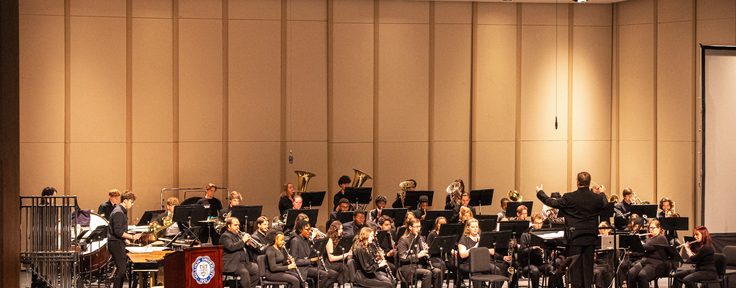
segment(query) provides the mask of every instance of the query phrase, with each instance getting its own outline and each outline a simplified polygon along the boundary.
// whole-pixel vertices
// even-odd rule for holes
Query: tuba
[[[368,174],[360,170],[353,168],[355,172],[354,180],[352,184],[352,187],[362,187],[364,183],[368,180],[372,179]],[[366,208],[367,204],[358,204],[358,209],[362,210],[366,210]]]
[[[523,197],[517,190],[512,190],[507,193],[507,197],[511,200],[509,201],[518,202],[522,201]]]
[[[296,170],[298,171],[294,171],[297,175],[298,176],[297,187],[297,195],[301,195],[301,192],[306,192],[308,183],[311,178],[316,176],[316,174],[306,171],[300,171]]]

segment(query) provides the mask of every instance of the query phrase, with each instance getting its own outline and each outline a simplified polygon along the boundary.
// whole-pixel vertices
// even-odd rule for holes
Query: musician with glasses
[[[409,229],[399,240],[397,246],[401,267],[399,267],[400,275],[403,279],[403,282],[411,282],[414,277],[422,282],[422,288],[428,288],[432,287],[437,288],[442,288],[442,270],[436,267],[432,267],[431,263],[429,259],[428,246],[424,237],[419,235],[421,230],[422,225],[418,219],[411,219],[409,223]]]
[[[226,219],[227,229],[222,235],[220,239],[220,243],[223,247],[222,264],[224,273],[232,273],[240,276],[240,283],[242,287],[246,287],[255,288],[259,281],[259,271],[256,263],[252,262],[246,250],[246,245],[251,245],[252,241],[251,236],[246,233],[241,233],[240,228],[240,223],[238,219],[234,217],[230,217]]]
[[[642,242],[645,252],[644,257],[633,265],[628,272],[628,288],[645,288],[650,287],[648,283],[658,277],[662,277],[667,276],[668,272],[667,266],[659,254],[656,250],[655,245],[668,245],[664,232],[659,221],[657,220],[652,220],[649,224],[648,228],[649,234],[646,239]]]
[[[347,236],[357,235],[362,227],[371,227],[376,224],[371,225],[372,222],[366,222],[366,212],[362,210],[355,210],[353,216],[353,221],[348,222],[343,224],[344,233]]]
[[[544,223],[543,216],[540,214],[534,214],[531,219],[533,226],[528,231],[523,233],[520,238],[520,247],[518,252],[519,258],[518,264],[522,267],[520,273],[515,273],[512,282],[512,288],[517,286],[519,276],[526,275],[531,278],[531,283],[533,288],[539,288],[539,278],[541,273],[548,274],[552,271],[552,265],[548,263],[544,263],[545,252],[543,248],[539,246],[532,246],[532,240],[531,231],[537,229],[541,229]],[[555,280],[561,281],[561,278]]]
[[[339,216],[341,212],[346,212],[349,210],[350,206],[349,200],[345,198],[341,198],[339,201],[339,204],[336,209],[337,210],[330,213],[329,218],[326,224],[326,227],[330,227],[331,225],[334,221],[338,221],[339,223]]]
[[[682,244],[690,261],[695,264],[695,269],[681,270],[676,273],[673,288],[682,288],[682,283],[688,288],[693,288],[697,287],[697,282],[702,281],[719,279],[715,265],[715,252],[710,235],[706,227],[702,226],[695,227],[694,236],[695,242]]]
[[[311,228],[308,220],[300,220],[295,225],[294,231],[297,235],[290,239],[290,253],[294,260],[303,277],[312,278],[315,283],[319,280],[318,286],[322,288],[332,287],[337,279],[338,273],[334,270],[324,267],[327,271],[318,268],[319,265],[313,267],[312,262],[317,260],[310,258],[312,247],[310,240]]]

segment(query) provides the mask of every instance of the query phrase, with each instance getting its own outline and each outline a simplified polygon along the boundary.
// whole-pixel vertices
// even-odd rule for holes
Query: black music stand
[[[352,211],[347,211],[343,212],[338,212],[338,218],[339,220],[342,224],[353,221],[354,212]]]
[[[484,231],[488,232],[496,230],[497,222],[495,218],[490,218],[492,219],[488,219],[478,220],[480,231]],[[493,215],[496,216],[498,215]]]
[[[244,232],[249,225],[247,223],[256,221],[260,216],[262,212],[262,205],[244,206],[246,205],[239,205],[235,206],[232,206],[231,211],[231,217],[236,217],[242,223],[241,228]]]
[[[456,238],[456,240],[459,240],[463,234],[464,230],[465,224],[459,223],[448,223],[440,226],[440,230],[438,236],[452,236]]]
[[[402,227],[398,227],[396,235],[393,237],[395,237],[394,242],[398,242],[399,238],[403,236],[406,232],[406,226],[400,226]]]
[[[434,224],[435,221],[431,220],[420,220],[422,227],[420,231],[420,235],[426,237],[433,228]]]
[[[208,214],[206,210],[203,205],[193,204],[195,205],[179,205],[174,207],[174,213],[172,217],[172,221],[177,223],[180,228],[180,234],[186,234],[194,238],[193,244],[197,242],[201,242],[197,235],[190,228],[196,227],[200,227],[199,221],[207,220]],[[179,238],[181,235],[177,235],[174,239]],[[180,223],[187,223],[187,225],[183,225]],[[192,223],[196,223],[193,227]],[[185,229],[181,229],[182,226]]]
[[[531,238],[530,246],[545,246],[549,248],[554,249],[557,247],[561,247],[566,246],[567,243],[565,230],[567,230],[563,228],[559,229],[551,228],[553,229],[535,229],[530,232]]]
[[[512,233],[508,231],[503,231],[499,232],[482,232],[478,243],[478,247],[492,248],[497,249],[501,249],[508,248]],[[469,249],[473,247],[471,247],[465,247]]]
[[[316,207],[322,206],[324,198],[325,198],[326,191],[317,191],[313,192],[302,192],[299,197],[302,197],[303,203],[307,203],[308,205],[307,204],[308,209],[312,209],[312,206],[318,206]]]
[[[428,206],[432,207],[434,191],[406,191],[404,204],[406,205],[404,206],[409,206],[409,209],[414,210],[416,210],[418,205],[419,198],[424,195],[428,197]]]
[[[513,221],[504,221],[500,222],[499,231],[510,231],[514,237],[518,240],[525,231],[529,228],[529,221],[525,220],[515,220]],[[511,203],[513,202],[508,202]]]
[[[635,252],[645,252],[644,248],[638,235],[619,235],[620,245],[619,247],[625,248],[628,247],[630,251]]]
[[[446,221],[449,222],[449,220],[453,217],[454,211],[452,210],[428,210],[425,217],[425,220],[431,220],[433,221],[437,218],[441,216],[441,217],[445,217]]]
[[[287,218],[286,216],[286,221],[284,227],[292,227],[295,225],[295,221],[298,215],[303,213],[309,218],[309,222],[311,227],[315,227],[319,211],[318,209],[290,209],[286,211]]]
[[[470,196],[470,201],[468,206],[478,206],[479,208],[478,214],[482,216],[482,205],[492,205],[494,189],[482,189],[480,190],[471,190],[469,194]]]
[[[370,187],[346,187],[344,193],[344,197],[350,201],[355,201],[356,207],[358,203],[359,204],[369,204],[371,200],[372,188]]]
[[[336,246],[336,248],[339,248],[340,254],[344,254],[346,250],[347,251],[350,251],[353,244],[353,239],[355,235],[350,235],[348,236],[343,236]]]
[[[658,218],[662,225],[662,228],[666,230],[676,230],[680,231],[684,230],[688,230],[689,222],[689,218],[687,217],[667,217],[663,218]]]
[[[661,259],[665,259],[669,261],[672,261],[682,263],[685,261],[677,250],[676,247],[669,245],[654,245],[657,252],[660,255]]]
[[[478,220],[493,220],[497,222],[498,222],[498,215],[492,214],[494,215],[485,214],[487,215],[475,215],[474,218]]]
[[[431,255],[440,255],[440,256],[444,255],[446,251],[451,251],[456,244],[457,240],[455,236],[439,236],[434,239],[432,244],[429,248],[428,253]]]
[[[153,220],[155,221],[158,216],[158,215],[162,214],[166,212],[166,210],[152,210],[150,211],[146,211],[144,212],[136,226],[143,226],[147,225]]]
[[[408,211],[408,209],[406,208],[384,208],[381,213],[382,215],[386,215],[393,219],[395,227],[398,227],[404,225],[405,218]]]
[[[647,204],[641,205],[632,205],[631,208],[631,213],[640,215],[642,218],[651,219],[655,219],[658,205],[654,204]]]
[[[324,237],[326,238],[322,238],[314,240],[314,243],[311,249],[310,256],[308,257],[312,258],[325,256],[323,254],[322,256],[322,251],[325,251],[325,247],[329,239],[329,238]]]
[[[108,226],[106,225],[100,225],[102,226],[98,226],[92,231],[90,233],[86,238],[85,236],[86,240],[85,243],[89,243],[103,240],[103,239],[107,238],[108,230]]]
[[[380,244],[386,243],[386,241],[393,241],[393,239],[389,240],[391,236],[390,235],[390,230],[379,230],[376,235],[376,241]]]
[[[531,216],[531,214],[533,207],[533,201],[518,201],[520,202],[508,201],[507,204],[506,213],[506,217],[516,217],[517,213],[518,212],[516,212],[519,206],[524,205],[527,207],[527,217]],[[514,213],[510,215],[509,216],[510,213]]]

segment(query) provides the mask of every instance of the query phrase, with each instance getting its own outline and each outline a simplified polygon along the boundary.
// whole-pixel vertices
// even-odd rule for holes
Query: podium
[[[164,259],[164,267],[165,287],[188,288],[200,287],[215,288],[222,288],[222,246],[208,246],[206,247],[192,247],[166,255]]]

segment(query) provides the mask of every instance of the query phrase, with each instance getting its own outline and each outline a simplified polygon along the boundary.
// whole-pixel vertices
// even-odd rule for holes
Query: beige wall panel
[[[298,170],[311,172],[318,175],[310,179],[307,187],[307,191],[326,191],[335,185],[328,185],[327,142],[287,142],[286,145],[287,150],[292,150],[294,157],[294,164],[288,164],[288,161],[284,163],[286,179],[287,182],[293,183],[295,190],[297,189],[298,178],[294,171]],[[322,207],[318,207],[320,210],[317,222],[318,227],[323,231],[327,231],[322,229],[324,224],[328,219],[330,211],[327,204],[323,203]],[[279,210],[275,209],[276,213]]]
[[[332,64],[333,70],[332,78],[333,88],[332,105],[333,121],[327,125],[332,125],[332,137],[331,142],[369,142],[373,140],[374,90],[373,72],[374,67],[373,46],[373,24],[334,24],[333,29],[333,60]]]
[[[70,0],[70,14],[73,16],[97,16],[120,17],[126,17],[126,0],[112,0],[108,1],[86,0]]]
[[[557,24],[555,25],[560,25],[567,26],[569,22],[569,5],[572,5],[570,4],[557,4],[557,13],[556,11],[557,17]]]
[[[433,178],[432,180],[433,184],[429,189],[435,191],[433,204],[430,209],[443,210],[445,203],[446,191],[447,187],[457,179],[462,179],[465,185],[467,186],[465,191],[469,193],[471,183],[469,183],[470,169],[469,170],[470,145],[469,141],[459,141],[457,142],[434,142],[433,151],[432,172]]]
[[[336,23],[373,23],[374,19],[374,1],[370,0],[346,0],[342,1],[333,1],[333,21]]]
[[[209,183],[213,183],[220,186],[226,186],[222,181],[222,142],[216,141],[212,142],[201,142],[179,143],[179,187],[203,187]],[[225,199],[225,194],[224,190],[218,190],[215,196],[221,199]],[[202,197],[203,193],[195,196]]]
[[[49,16],[19,15],[19,43],[20,105],[20,142],[64,142],[64,26],[64,18],[59,16]]]
[[[243,197],[242,205],[263,205],[262,215],[266,215],[270,219],[278,215],[278,197],[281,187],[281,176],[279,160],[280,152],[280,144],[277,142],[229,142],[229,165],[228,172],[229,186],[230,190],[238,191]]]
[[[340,191],[337,182],[342,175],[348,175],[353,182],[355,173],[352,169],[357,169],[362,171],[374,178],[376,177],[373,167],[373,143],[329,143],[329,148],[331,152],[331,163],[329,163],[329,172],[332,177],[333,181],[328,183],[326,187],[328,191],[322,207],[329,208],[328,211],[334,211],[333,199],[334,195]],[[379,191],[375,188],[373,189],[373,199],[380,195],[391,197],[395,197],[395,191]],[[375,187],[373,179],[364,182],[363,187]],[[372,209],[373,201],[367,207]]]
[[[574,27],[573,60],[573,124],[573,140],[608,140],[611,136],[611,45],[611,27]]]
[[[572,146],[572,155],[567,157],[572,157],[572,175],[569,176],[572,178],[572,186],[570,191],[576,190],[576,178],[578,173],[582,171],[586,171],[590,173],[593,181],[606,187],[611,187],[611,159],[611,141],[573,141]]]
[[[133,19],[132,87],[133,107],[133,142],[169,142],[173,140],[172,83],[172,34],[171,19]]]
[[[179,14],[180,18],[199,18],[222,19],[222,0],[209,0],[205,1],[197,0],[179,0]]]
[[[58,190],[57,196],[64,196],[64,143],[20,143],[20,195],[40,195],[44,187],[52,186]]]
[[[379,23],[409,23],[413,24],[422,23],[429,23],[429,2],[415,1],[384,1],[379,2]]]
[[[615,4],[617,5],[618,25],[627,25],[636,24],[653,23],[654,19],[654,0],[636,0],[632,1],[626,1]],[[667,3],[663,3],[663,5],[658,6],[670,6],[671,4]]]
[[[554,4],[535,4],[529,3],[527,4],[521,4],[522,10],[522,21],[521,19],[523,25],[555,25],[559,19],[557,19],[557,14],[560,7]]]
[[[310,20],[314,21],[316,20],[327,21],[327,1],[323,0],[287,0],[287,20]]]
[[[657,5],[658,11],[657,18],[659,23],[678,21],[691,21],[693,17],[693,0],[671,0],[666,2],[666,5]]]
[[[502,140],[515,140],[516,110],[516,49],[516,26],[488,25],[478,26],[478,36],[476,97],[473,101],[474,107],[473,131],[472,135],[474,141]]]
[[[252,0],[250,1],[228,1],[228,17],[231,19],[247,19],[270,20],[281,20],[281,1],[263,0]]]
[[[478,24],[492,24],[509,25],[516,24],[516,10],[518,5],[514,3],[478,3]]]
[[[654,57],[653,53],[654,37],[652,24],[643,24],[641,25],[631,25],[619,27],[619,107],[619,134],[621,140],[653,140],[654,136],[654,75]]]
[[[567,145],[566,141],[525,141],[521,142],[520,183],[519,191],[524,197],[524,201],[534,201],[533,213],[541,212],[543,203],[536,198],[535,191],[536,187],[541,185],[545,192],[549,195],[553,192],[560,192],[562,195],[567,189]],[[505,195],[506,191],[495,191],[494,194]]]
[[[608,4],[602,4],[600,5],[573,5],[574,9],[574,26],[612,26],[612,5]]]
[[[89,17],[71,17],[71,65],[70,69],[71,95],[71,140],[75,142],[125,142],[126,74],[126,42],[125,18]]]
[[[179,97],[180,104],[179,109],[180,141],[213,141],[222,139],[222,35],[221,31],[222,22],[218,20],[182,19],[179,23],[180,27],[179,72]]]
[[[435,60],[434,107],[434,141],[451,140],[470,140],[470,108],[471,90],[470,86],[471,80],[472,29],[471,25],[457,24],[443,24],[435,26],[435,47],[434,56]]]
[[[69,195],[77,195],[79,203],[80,209],[91,209],[96,212],[99,205],[108,200],[107,192],[112,189],[126,190],[126,171],[125,167],[126,163],[126,147],[125,143],[71,143],[70,148],[70,188]]]
[[[728,18],[733,19],[736,15],[736,1],[730,0],[697,0],[697,20],[716,19],[721,19]]]
[[[657,77],[657,140],[662,141],[694,141],[694,114],[693,85],[694,81],[693,66],[692,23],[688,22],[661,23],[658,28]]]
[[[696,42],[705,45],[734,45],[734,38],[736,35],[734,31],[736,23],[733,18],[731,19],[705,20],[698,20],[697,23]],[[698,67],[700,67],[700,54],[698,51]]]
[[[657,149],[658,156],[657,173],[657,195],[656,202],[651,202],[658,205],[658,201],[664,197],[668,197],[674,201],[676,210],[682,217],[690,217],[690,227],[694,226],[695,202],[696,185],[695,183],[696,173],[694,169],[694,142],[679,142],[659,141]]]
[[[18,1],[19,15],[33,14],[42,15],[64,15],[64,1],[33,0],[25,0],[23,1]],[[20,34],[23,35],[22,31]]]
[[[379,133],[380,141],[426,141],[428,133],[428,69],[429,53],[428,49],[429,37],[428,26],[419,24],[384,24],[380,26],[379,41],[379,88]]]
[[[229,91],[228,98],[229,120],[228,124],[230,141],[280,141],[281,101],[281,54],[280,21],[230,21],[229,28],[229,75],[228,85]]]
[[[291,21],[288,26],[287,63],[287,139],[298,141],[327,141],[327,84],[326,22]]]
[[[161,18],[172,19],[173,0],[133,0],[132,5],[132,9],[133,17]]]
[[[141,217],[145,211],[164,209],[161,205],[161,190],[164,188],[173,188],[173,143],[134,143],[132,149],[132,190],[136,196],[134,217]],[[167,198],[177,194],[174,192],[166,192],[163,196],[163,205],[165,205]],[[185,200],[182,192],[180,201]]]
[[[466,2],[453,3],[451,2],[435,2],[435,23],[440,24],[472,24],[472,3]]]
[[[621,186],[617,192],[620,197],[621,192],[624,188],[629,187],[643,200],[647,200],[654,203],[654,184],[653,165],[654,157],[653,153],[654,146],[652,141],[620,141],[620,177],[619,181]]]
[[[413,179],[417,181],[417,190],[428,190],[432,188],[428,186],[428,142],[401,142],[399,143],[381,143],[378,147],[378,163],[380,170],[375,172],[375,178],[379,180],[378,187],[374,186],[374,195],[385,195],[388,200],[387,206],[391,206],[396,197],[396,193],[400,190],[399,183],[409,179]]]
[[[556,70],[557,75],[556,78],[556,111],[558,126],[557,130],[566,135],[568,128],[568,99],[569,75],[568,73],[570,69],[568,62],[569,56],[569,48],[568,26],[557,26],[557,34],[556,63],[557,61]]]
[[[472,171],[473,175],[473,183],[467,183],[466,191],[473,189],[494,189],[493,203],[499,203],[500,199],[504,197],[508,191],[516,189],[515,184],[515,143],[511,141],[503,142],[475,142],[473,146],[473,167]],[[497,204],[492,206],[489,212],[484,211],[484,214],[495,214],[501,211],[500,206]]]
[[[559,66],[568,64],[563,62],[557,63],[556,51],[555,26],[524,26],[522,32],[522,40],[521,95],[521,140],[567,140],[567,129],[554,129],[555,116],[558,116],[558,128],[560,118],[566,118],[560,111],[559,101],[566,103],[567,95],[566,91],[555,91],[557,77],[556,70]]]

